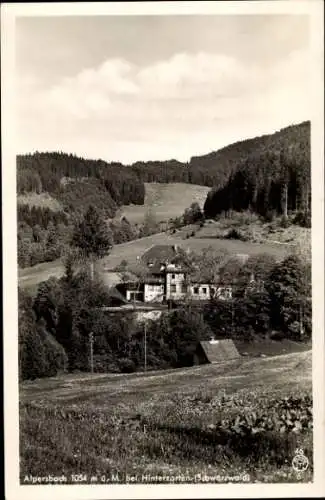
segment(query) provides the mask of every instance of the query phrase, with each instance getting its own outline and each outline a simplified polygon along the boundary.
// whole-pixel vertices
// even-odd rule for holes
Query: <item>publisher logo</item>
[[[305,455],[303,451],[304,450],[298,449],[292,461],[292,466],[295,472],[299,474],[307,470],[309,465],[309,461],[307,457]]]

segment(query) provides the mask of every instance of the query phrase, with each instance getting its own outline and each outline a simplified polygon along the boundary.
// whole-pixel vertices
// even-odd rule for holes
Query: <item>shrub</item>
[[[242,232],[234,228],[233,228],[229,230],[224,237],[224,238],[229,239],[235,239],[243,241],[246,241],[247,239],[243,234]]]
[[[122,373],[132,373],[136,371],[136,367],[135,363],[131,360],[127,358],[121,358],[118,363],[119,368]]]
[[[268,222],[273,222],[276,216],[276,214],[275,210],[267,210],[264,216],[264,221],[270,223]]]
[[[269,337],[270,337],[271,340],[280,341],[282,341],[285,337],[285,336],[284,332],[278,331],[272,331]]]
[[[280,227],[283,228],[287,228],[291,225],[290,221],[287,217],[283,216],[282,215],[280,222]]]
[[[45,348],[38,331],[26,331],[22,340],[20,338],[19,347],[19,376],[21,380],[34,379],[46,376],[48,373],[48,363]]]
[[[118,365],[113,359],[111,354],[104,354],[100,355],[95,355],[94,358],[94,372],[99,373],[119,373],[120,369]]]
[[[47,376],[54,376],[61,372],[67,371],[68,365],[68,357],[62,345],[58,343],[54,337],[50,334],[44,331],[44,336],[43,340],[46,351],[46,353],[48,364],[48,369]]]
[[[311,228],[311,214],[303,211],[298,211],[295,216],[293,220],[294,224],[296,224],[302,226],[302,227]]]

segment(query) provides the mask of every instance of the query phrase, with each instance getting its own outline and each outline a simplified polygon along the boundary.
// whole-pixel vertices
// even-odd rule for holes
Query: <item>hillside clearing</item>
[[[117,215],[118,218],[125,216],[131,223],[142,223],[148,211],[154,216],[157,222],[166,221],[172,218],[180,216],[184,213],[185,209],[189,207],[194,202],[198,202],[202,209],[207,195],[211,188],[204,186],[181,183],[145,183],[145,201],[144,205],[130,205],[121,207]]]
[[[45,192],[41,193],[31,192],[27,194],[21,194],[17,196],[17,203],[22,205],[25,204],[31,207],[35,207],[48,208],[54,211],[62,211],[63,207],[61,203],[55,198],[50,195],[49,193]]]
[[[218,238],[223,239],[231,228],[238,229],[247,239],[253,243],[287,245],[294,247],[305,255],[311,254],[311,229],[292,224],[288,227],[282,228],[279,221],[271,223],[266,223],[255,216],[251,216],[251,221],[247,216],[247,222],[240,222],[240,213],[237,220],[235,216],[233,219],[207,220],[203,228],[198,229],[195,237],[204,239],[211,238]]]

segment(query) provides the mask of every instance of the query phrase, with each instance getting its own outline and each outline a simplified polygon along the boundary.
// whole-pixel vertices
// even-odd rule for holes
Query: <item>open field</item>
[[[207,365],[183,369],[125,375],[101,375],[77,374],[23,383],[20,388],[20,426],[21,478],[26,474],[43,475],[66,475],[68,483],[75,472],[87,475],[84,481],[89,483],[91,475],[99,477],[104,474],[107,482],[111,482],[111,474],[118,474],[121,482],[128,481],[128,476],[134,475],[134,482],[164,482],[164,479],[148,479],[148,476],[186,476],[185,482],[201,482],[197,475],[209,476],[208,482],[222,482],[225,476],[241,476],[248,474],[251,482],[289,482],[298,480],[290,465],[297,446],[302,448],[312,464],[312,431],[309,427],[300,432],[281,433],[269,431],[261,434],[237,434],[229,424],[232,420],[263,412],[268,420],[278,400],[293,397],[303,407],[293,411],[306,421],[303,397],[311,398],[311,351],[298,353],[261,359],[245,359],[221,365]],[[301,481],[312,480],[311,466],[301,477]]]
[[[148,210],[153,214],[157,222],[166,221],[172,218],[182,215],[186,209],[194,202],[198,202],[202,209],[207,195],[211,188],[204,186],[181,183],[145,183],[145,202],[143,206],[135,205],[123,206],[119,211],[117,216],[120,217],[124,215],[131,223],[142,223]]]
[[[206,239],[207,238],[224,238],[229,229],[234,228],[239,229],[249,241],[257,243],[275,243],[285,245],[293,245],[298,247],[306,252],[310,252],[311,242],[311,229],[302,227],[298,225],[292,224],[288,227],[282,228],[279,221],[268,223],[263,222],[255,216],[251,216],[251,221],[247,216],[247,221],[243,223],[240,218],[245,219],[245,215],[239,214],[232,219],[208,220],[203,227],[198,230],[195,237]]]
[[[20,400],[45,404],[58,404],[65,407],[84,405],[89,405],[93,408],[110,408],[111,404],[127,405],[132,401],[140,405],[153,398],[159,400],[176,393],[189,394],[193,392],[201,391],[205,393],[223,390],[230,393],[245,389],[253,391],[258,388],[267,390],[270,383],[273,392],[277,391],[284,394],[296,389],[311,389],[311,351],[309,351],[265,358],[245,358],[220,365],[205,365],[186,368],[136,373],[132,374],[82,374],[62,375],[52,378],[40,379],[36,381],[24,382],[20,389]]]
[[[37,194],[36,192],[31,192],[27,194],[21,194],[17,196],[17,204],[25,204],[31,207],[33,206],[37,207],[48,208],[54,211],[59,211],[63,210],[63,207],[59,201],[51,196],[50,194],[46,192]]]
[[[281,245],[274,243],[259,243],[245,242],[238,240],[225,240],[214,238],[201,238],[191,237],[184,240],[185,229],[175,234],[161,233],[129,242],[114,246],[110,254],[97,263],[99,272],[103,272],[106,269],[113,269],[123,260],[130,262],[134,262],[138,256],[141,256],[147,249],[156,244],[177,245],[185,249],[189,248],[194,251],[199,251],[210,246],[218,251],[226,250],[231,254],[246,254],[253,255],[261,253],[269,253],[280,259],[289,254],[293,247],[289,245]],[[39,283],[48,279],[53,276],[58,278],[63,275],[64,267],[61,260],[57,260],[52,262],[39,264],[29,268],[19,269],[19,285],[26,290],[33,292]],[[112,275],[103,273],[103,279],[110,285]]]

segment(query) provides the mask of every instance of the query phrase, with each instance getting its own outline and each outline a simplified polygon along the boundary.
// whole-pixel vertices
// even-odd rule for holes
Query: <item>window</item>
[[[186,293],[187,291],[187,287],[186,283],[182,283],[181,290],[182,288],[182,293]]]
[[[176,279],[175,278],[175,274],[172,274],[171,277],[172,280]]]
[[[206,295],[207,293],[207,288],[205,287],[202,288],[202,293]]]
[[[176,285],[174,284],[172,284],[170,288],[171,293],[176,293]]]
[[[194,294],[198,294],[199,292],[199,287],[194,287]]]

